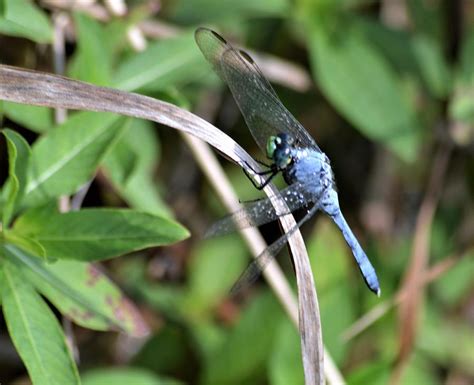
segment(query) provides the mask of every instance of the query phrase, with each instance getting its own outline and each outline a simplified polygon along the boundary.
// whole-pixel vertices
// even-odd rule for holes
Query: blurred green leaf
[[[228,339],[209,358],[204,369],[202,384],[241,384],[247,379],[262,372],[266,361],[273,348],[275,335],[282,311],[272,296],[267,293],[255,298],[245,311],[237,324],[230,333]]]
[[[420,34],[434,38],[438,40],[442,39],[445,27],[443,19],[446,17],[445,13],[446,11],[440,2],[434,2],[430,3],[423,0],[412,0],[407,3],[408,17],[410,17],[415,26],[415,31]]]
[[[390,374],[392,370],[392,363],[387,361],[375,360],[371,361],[363,364],[350,373],[350,375],[346,377],[347,383],[349,385],[383,384],[388,384],[390,381]]]
[[[414,54],[412,45],[407,44],[411,36],[409,32],[402,30],[390,28],[386,25],[381,23],[376,20],[367,18],[357,18],[355,22],[370,42],[375,45],[376,50],[388,60],[396,70],[404,73],[408,73],[414,77],[419,77],[419,69]]]
[[[105,208],[89,209],[64,213],[59,213],[46,207],[42,207],[34,209],[30,209],[16,221],[13,229],[15,233],[28,236],[41,244],[45,249],[48,257],[92,261],[110,258],[143,248],[174,243],[189,236],[188,231],[176,222],[149,214],[126,209],[109,209]]]
[[[318,85],[334,106],[366,136],[387,146],[406,162],[414,162],[418,151],[420,128],[416,121],[414,112],[409,102],[402,92],[397,76],[390,68],[377,50],[356,27],[348,25],[344,26],[344,37],[333,33],[317,24],[317,20],[309,20],[308,44],[313,72]]]
[[[414,354],[411,358],[409,363],[402,375],[400,382],[402,384],[421,384],[440,385],[444,383],[435,373],[434,368],[430,362],[420,355]]]
[[[44,12],[37,6],[28,0],[3,0],[1,5],[2,11],[0,14],[0,32],[9,35],[27,38],[38,43],[48,43],[52,41],[53,31],[48,18]]]
[[[7,195],[4,203],[2,215],[2,224],[4,228],[8,227],[10,221],[16,209],[23,198],[25,189],[27,184],[27,173],[31,156],[31,151],[29,145],[21,135],[9,129],[5,129],[1,131],[5,137],[7,142],[9,169],[7,181],[5,183]]]
[[[111,53],[104,41],[105,32],[103,27],[96,21],[82,13],[74,13],[74,20],[77,36],[77,49],[73,58],[71,61],[68,73],[70,77],[89,82],[95,84],[105,86],[109,85],[111,80]]]
[[[420,69],[420,72],[431,93],[437,97],[440,98],[446,97],[451,88],[451,76],[450,69],[442,53],[442,47],[434,40],[426,36],[420,35],[413,36],[412,43],[413,51]]]
[[[348,262],[352,255],[339,230],[328,218],[324,217],[318,221],[308,247],[308,252],[320,296],[321,321],[323,326],[324,341],[334,360],[338,363],[342,363],[347,350],[347,345],[341,343],[340,336],[343,330],[350,326],[355,319],[354,299],[351,275],[357,275],[357,281],[365,290],[365,285],[358,272],[351,273]],[[357,269],[353,263],[353,269]]]
[[[461,259],[454,266],[435,281],[432,285],[434,290],[439,298],[447,305],[452,304],[456,304],[468,293],[472,286],[472,280],[474,276],[474,250],[470,250],[463,255]]]
[[[230,290],[239,277],[245,267],[248,253],[241,239],[236,236],[227,236],[227,237],[211,239],[202,242],[193,254],[188,270],[189,280],[189,289],[186,301],[188,310],[192,313],[198,311],[204,311],[215,306],[224,298],[229,295]]]
[[[52,110],[46,107],[34,106],[23,104],[8,102],[4,101],[3,104],[5,115],[11,120],[29,129],[38,133],[43,133],[50,129],[53,125],[53,117]]]
[[[186,33],[182,35],[153,43],[149,45],[146,51],[132,56],[118,67],[114,77],[113,83],[116,88],[128,91],[133,91],[137,90],[146,91],[162,90],[168,87],[190,82],[200,78],[208,71],[208,67],[195,44],[193,34]]]
[[[121,117],[113,114],[82,112],[73,115],[63,124],[51,130],[34,143],[32,151],[32,158],[29,175],[29,182],[26,190],[25,205],[29,206],[46,202],[52,198],[73,193],[91,178],[109,148],[111,148],[122,132],[122,126],[119,121]]]
[[[157,182],[153,180],[154,171],[159,162],[160,151],[158,138],[156,136],[154,128],[150,122],[142,120],[133,119],[130,124],[126,125],[124,132],[104,159],[105,172],[123,198],[130,206],[140,210],[164,216],[171,217],[170,211],[162,200],[156,187]]]
[[[184,383],[176,380],[162,378],[150,371],[140,368],[126,367],[128,368],[121,368],[101,369],[91,370],[82,375],[82,385],[115,385],[119,384],[142,385],[180,385]]]
[[[474,377],[474,369],[472,365],[474,361],[474,350],[471,343],[474,339],[474,332],[471,326],[465,323],[461,318],[455,319],[454,317],[448,318],[442,313],[440,308],[429,302],[424,314],[423,324],[423,328],[420,328],[417,340],[417,348],[427,356],[431,358],[430,363],[437,362],[446,367],[457,368]]]
[[[291,384],[293,385],[304,384],[304,378],[301,357],[300,337],[294,325],[288,319],[284,319],[280,324],[277,333],[277,337],[274,348],[269,361],[269,377],[271,385],[284,385]]]
[[[160,328],[152,338],[148,339],[140,351],[134,359],[134,364],[138,366],[152,370],[161,374],[168,375],[178,372],[180,368],[190,364],[190,353],[192,341],[188,337],[187,332],[184,328],[170,322]]]
[[[0,245],[2,257],[3,279],[1,283],[2,287],[2,306],[9,333],[15,346],[25,365],[34,385],[47,385],[80,384],[78,372],[66,343],[64,334],[55,316],[49,308],[25,278],[23,272],[16,265],[8,250]]]
[[[467,123],[474,127],[474,28],[470,28],[472,29],[465,35],[461,49],[460,61],[459,66],[457,69],[456,86],[455,91],[449,106],[449,114],[452,119]]]
[[[220,21],[232,18],[237,20],[247,17],[253,18],[264,17],[274,17],[283,16],[290,10],[288,0],[261,0],[259,1],[245,0],[236,1],[232,0],[222,0],[218,1],[212,0],[195,0],[191,2],[184,0],[180,0],[173,3],[173,7],[170,12],[172,18],[178,21],[193,24],[214,21]]]

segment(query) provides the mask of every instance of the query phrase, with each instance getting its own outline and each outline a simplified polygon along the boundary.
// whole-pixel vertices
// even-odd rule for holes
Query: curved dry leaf
[[[183,131],[208,143],[228,158],[242,167],[258,170],[259,166],[248,153],[231,138],[216,127],[199,117],[172,104],[134,93],[130,93],[110,88],[96,86],[56,75],[0,65],[0,99],[20,103],[67,109],[109,112],[150,120]],[[304,242],[300,232],[296,231],[289,239],[289,245],[294,261],[296,272],[299,302],[299,323],[305,379],[306,384],[324,384],[323,358],[324,358],[318,302],[312,273]],[[277,212],[288,212],[283,200],[278,198],[278,190],[269,184],[264,190],[267,196],[277,197],[272,201]],[[284,231],[289,231],[295,224],[293,216],[287,215],[280,218]]]

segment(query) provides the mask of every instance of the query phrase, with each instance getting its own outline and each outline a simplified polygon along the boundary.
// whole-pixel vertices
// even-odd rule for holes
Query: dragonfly
[[[306,130],[285,107],[270,84],[254,61],[245,51],[235,48],[215,31],[201,27],[196,30],[195,39],[199,49],[218,75],[228,86],[254,139],[271,163],[267,164],[261,162],[265,169],[257,171],[244,171],[257,189],[262,190],[280,172],[288,186],[279,192],[288,207],[288,212],[277,212],[271,202],[271,196],[244,203],[241,209],[217,221],[207,232],[208,236],[220,235],[234,231],[239,228],[256,227],[273,221],[300,208],[306,208],[307,212],[296,225],[280,237],[251,262],[233,288],[232,292],[239,291],[244,286],[256,280],[269,261],[282,249],[292,234],[319,210],[328,215],[339,228],[356,261],[365,283],[371,291],[380,296],[380,288],[376,272],[345,219],[340,208],[334,175],[329,160]],[[260,177],[258,181],[249,172]]]

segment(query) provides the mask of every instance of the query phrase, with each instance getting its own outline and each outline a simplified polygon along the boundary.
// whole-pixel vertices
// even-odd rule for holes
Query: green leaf
[[[37,133],[43,133],[50,129],[53,125],[53,116],[51,108],[8,102],[4,102],[4,114],[11,120]]]
[[[71,62],[71,66],[68,72],[71,77],[99,85],[106,86],[110,84],[111,74],[111,54],[105,42],[105,32],[101,25],[96,21],[82,13],[74,13],[74,20],[77,36],[77,49]]]
[[[86,372],[82,377],[82,385],[114,385],[119,384],[142,385],[181,385],[184,384],[180,381],[170,379],[166,379],[153,373],[154,372],[139,368],[129,368],[97,369]]]
[[[53,313],[25,278],[22,272],[15,264],[8,250],[2,248],[4,253],[3,267],[2,296],[3,310],[9,333],[18,352],[24,362],[32,381],[36,385],[47,385],[80,384],[78,372],[65,341],[65,337],[59,324]]]
[[[450,70],[446,61],[442,54],[442,47],[434,39],[421,35],[416,35],[412,40],[413,51],[420,69],[421,74],[431,93],[439,98],[446,97],[451,88],[451,75]]]
[[[4,228],[8,227],[11,218],[23,197],[27,183],[27,171],[30,163],[31,151],[27,142],[17,133],[9,129],[1,130],[7,142],[9,169],[9,175],[5,185],[9,185],[5,190],[7,194],[4,204],[2,221]]]
[[[373,383],[374,384],[386,384],[390,383],[390,375],[392,368],[392,363],[385,360],[383,360],[379,359],[371,361],[360,366],[350,374],[347,378],[347,383],[351,385],[364,385]]]
[[[155,372],[165,374],[176,373],[188,364],[189,340],[187,329],[182,327],[171,322],[162,326],[142,347],[140,351],[134,358],[134,363],[143,368],[147,368]]]
[[[29,210],[16,221],[14,227],[15,233],[30,237],[40,243],[45,249],[48,257],[71,259],[87,261],[103,260],[148,247],[171,244],[185,238],[189,235],[188,231],[176,222],[149,214],[126,209],[86,209],[79,211],[63,213],[59,213],[43,207]]]
[[[23,236],[16,233],[12,231],[6,231],[5,234],[5,240],[9,243],[15,245],[39,258],[43,259],[47,258],[46,254],[46,250],[44,248],[40,243],[33,239],[27,236]]]
[[[241,383],[252,375],[261,374],[268,357],[272,349],[279,318],[282,313],[280,308],[273,297],[267,293],[254,299],[243,315],[239,322],[231,332],[228,338],[221,347],[217,349],[206,364],[203,384],[226,384]]]
[[[472,249],[467,251],[457,263],[453,267],[432,283],[433,290],[436,294],[446,305],[457,304],[469,291],[472,286],[472,277],[474,277],[474,249]]]
[[[190,82],[194,81],[209,71],[207,66],[195,44],[193,34],[187,33],[177,37],[164,40],[149,45],[146,51],[132,56],[126,61],[122,63],[116,72],[113,83],[115,87],[128,91],[143,90],[162,90],[168,87]]]
[[[103,160],[104,171],[115,187],[121,196],[131,207],[162,216],[171,217],[171,213],[162,200],[156,187],[157,182],[153,178],[155,170],[159,162],[159,156],[160,150],[159,145],[154,128],[150,122],[137,119],[133,119],[130,124],[126,126],[123,135],[119,138],[114,146]]]
[[[53,263],[39,265],[55,277],[54,284],[40,275],[34,274],[32,280],[37,289],[60,310],[62,314],[81,326],[97,330],[116,330],[119,325],[120,330],[136,337],[143,337],[149,333],[148,327],[136,307],[113,282],[96,267],[92,264],[73,261],[60,260]],[[71,291],[76,294],[72,297],[67,294]],[[95,313],[97,309],[101,309],[100,313]],[[109,320],[115,320],[112,325]],[[61,287],[56,287],[59,282]]]
[[[35,143],[32,150],[32,158],[29,176],[29,182],[26,189],[25,206],[37,205],[62,195],[72,194],[92,177],[107,150],[113,146],[114,142],[121,134],[122,126],[118,121],[122,119],[118,115],[98,113],[85,112],[74,114],[65,123],[53,129]]]
[[[403,94],[397,77],[377,50],[358,29],[347,25],[343,26],[344,36],[334,35],[321,25],[317,24],[317,20],[309,20],[309,26],[308,43],[313,73],[320,88],[338,110],[342,114],[357,128],[366,136],[387,146],[406,162],[413,162],[416,157],[419,144],[420,128],[416,120],[413,108]]]
[[[304,384],[304,376],[301,355],[300,339],[297,331],[293,324],[288,319],[284,319],[281,323],[278,330],[275,345],[269,361],[269,377],[271,385],[282,385],[291,384],[293,385]]]
[[[222,23],[222,19],[228,19],[239,20],[247,18],[270,17],[280,17],[286,15],[290,8],[290,3],[286,0],[261,0],[257,1],[249,0],[242,0],[238,1],[230,0],[221,0],[216,2],[215,0],[195,0],[191,2],[184,0],[173,2],[174,7],[171,10],[171,17],[182,23],[191,24],[213,21],[218,21]]]
[[[30,282],[66,315],[81,325],[100,330],[119,330],[137,336],[143,336],[148,332],[147,326],[143,324],[141,318],[127,300],[123,298],[119,301],[120,293],[114,286],[107,284],[108,280],[98,271],[88,264],[71,261],[58,261],[53,265],[46,264],[37,258],[34,254],[30,254],[10,243],[5,246],[18,263],[21,263]],[[98,294],[93,293],[96,285]],[[78,276],[74,277],[77,271]]]
[[[469,124],[472,127],[474,127],[474,28],[472,28],[466,35],[463,40],[459,68],[457,68],[456,85],[455,92],[450,102],[449,109],[450,117],[455,120]],[[468,138],[466,142],[470,142]]]
[[[189,280],[189,289],[186,303],[187,303],[186,309],[192,313],[196,311],[200,311],[206,313],[208,309],[214,307],[224,298],[228,295],[230,290],[244,269],[247,262],[247,253],[246,249],[243,245],[241,239],[234,236],[217,239],[211,239],[201,244],[192,257],[188,270]]]
[[[38,43],[48,43],[52,41],[53,31],[48,18],[44,12],[38,7],[28,0],[3,0],[3,11],[0,15],[0,32],[8,35],[28,38]]]

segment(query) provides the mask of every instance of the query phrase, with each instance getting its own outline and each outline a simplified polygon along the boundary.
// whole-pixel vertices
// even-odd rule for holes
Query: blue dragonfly
[[[329,215],[339,228],[355,259],[362,275],[369,289],[379,296],[380,288],[376,272],[346,221],[340,209],[333,172],[328,158],[305,129],[282,104],[277,95],[256,64],[248,54],[231,46],[224,38],[214,31],[206,28],[198,28],[195,33],[195,39],[204,56],[212,65],[214,70],[228,86],[256,142],[271,162],[263,171],[253,172],[262,178],[257,182],[247,170],[247,175],[258,190],[263,189],[278,173],[282,173],[284,179],[288,186],[279,192],[289,208],[289,212],[276,212],[269,197],[245,203],[242,209],[219,220],[209,229],[208,235],[212,236],[224,234],[242,228],[261,225],[276,220],[279,216],[287,214],[301,208],[307,208],[307,212],[294,228],[284,234],[260,254],[248,267],[234,286],[233,292],[255,280],[268,263],[283,247],[290,236],[319,210]]]

